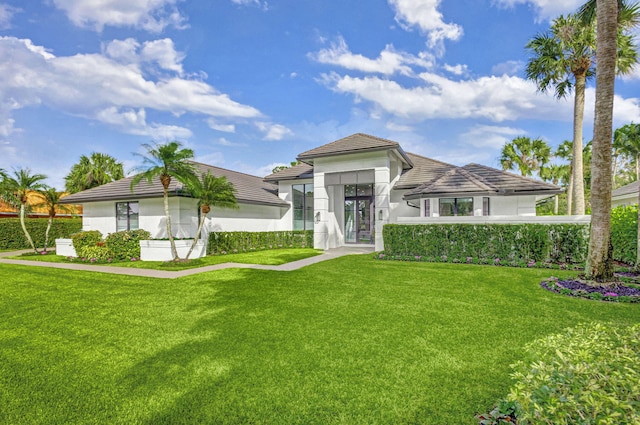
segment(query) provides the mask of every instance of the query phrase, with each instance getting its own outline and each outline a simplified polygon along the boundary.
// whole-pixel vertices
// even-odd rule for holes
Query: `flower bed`
[[[541,287],[550,291],[565,295],[595,300],[617,302],[640,303],[640,285],[618,281],[606,284],[594,284],[588,283],[578,280],[561,280],[556,277],[552,277],[541,282]]]

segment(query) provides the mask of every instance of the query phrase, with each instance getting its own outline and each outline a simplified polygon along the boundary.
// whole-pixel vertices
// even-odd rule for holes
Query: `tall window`
[[[294,215],[293,222],[293,230],[312,230],[314,222],[314,191],[313,184],[292,185],[293,195],[293,211]]]
[[[431,199],[425,199],[424,202],[424,217],[430,217],[431,215]]]
[[[439,201],[439,216],[474,216],[473,203],[473,198],[469,197],[470,198],[441,198]]]
[[[490,198],[488,197],[483,197],[483,216],[489,216],[490,214]]]
[[[139,229],[139,206],[138,202],[117,202],[116,205],[116,230],[119,231],[131,230],[135,230]]]

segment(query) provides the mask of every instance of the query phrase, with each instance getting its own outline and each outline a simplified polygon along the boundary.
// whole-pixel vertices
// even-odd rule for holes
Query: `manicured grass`
[[[207,256],[199,259],[192,259],[187,261],[181,262],[141,261],[128,261],[108,263],[102,263],[98,265],[122,267],[145,268],[159,270],[183,270],[230,262],[248,264],[279,265],[319,255],[322,251],[309,248],[292,248],[290,249],[282,249],[220,255]],[[67,257],[55,255],[28,255],[9,257],[13,259],[30,260],[49,262],[69,263]],[[81,264],[92,264],[89,262],[84,262],[76,261]]]
[[[599,321],[625,324],[640,323],[640,305],[605,303],[561,296],[541,289],[538,284],[551,271],[485,266],[378,261],[364,255],[343,257],[290,272],[233,269],[200,274],[171,281],[94,273],[0,264],[0,424],[51,423],[180,424],[203,423],[230,424],[474,424],[473,415],[488,408],[510,388],[509,364],[521,358],[523,344],[581,322]]]

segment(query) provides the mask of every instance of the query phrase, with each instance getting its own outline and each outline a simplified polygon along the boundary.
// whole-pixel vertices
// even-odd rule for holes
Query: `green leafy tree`
[[[165,211],[167,233],[170,243],[174,261],[180,260],[179,259],[171,226],[171,219],[169,209],[169,188],[173,177],[187,186],[197,180],[195,168],[191,160],[194,156],[193,150],[186,148],[182,148],[181,142],[173,141],[162,145],[154,144],[145,144],[141,145],[147,150],[147,156],[141,155],[143,159],[143,164],[141,168],[141,173],[133,177],[131,184],[131,190],[140,183],[143,179],[150,183],[159,178],[163,188],[164,211]]]
[[[25,216],[30,207],[28,197],[30,192],[47,190],[47,186],[43,182],[47,177],[42,174],[32,174],[30,168],[22,168],[14,171],[13,175],[5,175],[0,186],[0,194],[3,200],[9,204],[19,208],[19,216],[22,229],[30,245],[36,254],[38,251],[26,227],[25,220]]]
[[[198,204],[201,213],[199,225],[191,247],[185,258],[188,259],[196,245],[201,234],[204,223],[207,216],[211,211],[211,207],[226,208],[231,208],[235,209],[239,208],[237,200],[235,187],[223,176],[217,177],[208,172],[199,178],[190,184],[189,188],[191,195],[198,199]]]
[[[499,160],[503,170],[511,170],[517,168],[520,172],[522,176],[531,176],[549,162],[551,155],[551,150],[548,144],[539,138],[533,140],[528,137],[518,137],[503,146]]]
[[[569,165],[553,164],[542,167],[540,170],[540,175],[542,179],[555,185],[560,185],[565,186],[569,179],[570,171]],[[554,197],[554,209],[553,211],[555,215],[559,215],[559,196],[557,193]]]
[[[631,164],[633,164],[635,169],[635,180],[640,180],[640,125],[632,123],[619,128],[614,131],[613,146],[623,155],[629,158]]]
[[[285,165],[281,165],[277,166],[272,169],[272,173],[276,173],[283,170],[293,167],[301,163],[298,161],[292,161],[289,166]]]
[[[580,11],[585,23],[597,16],[597,58],[598,70],[596,78],[596,96],[593,147],[592,178],[591,193],[592,217],[588,255],[584,274],[592,280],[607,281],[613,279],[613,267],[611,237],[610,233],[612,178],[612,125],[614,90],[616,70],[624,72],[623,66],[631,64],[620,59],[628,46],[633,44],[631,38],[624,35],[624,31],[637,23],[637,6],[628,11],[625,3],[618,0],[589,0]],[[638,59],[634,48],[635,58],[634,63]]]
[[[39,194],[43,200],[39,203],[35,204],[34,207],[39,207],[46,208],[48,216],[48,222],[45,234],[45,238],[43,250],[47,252],[50,230],[58,210],[65,212],[71,212],[71,208],[64,204],[60,203],[61,199],[65,196],[65,192],[60,192],[53,188],[48,188],[40,193]]]
[[[82,155],[78,163],[73,165],[69,173],[65,178],[65,187],[68,192],[75,193],[95,187],[117,180],[124,178],[123,164],[111,156],[106,154],[94,152],[89,157]]]

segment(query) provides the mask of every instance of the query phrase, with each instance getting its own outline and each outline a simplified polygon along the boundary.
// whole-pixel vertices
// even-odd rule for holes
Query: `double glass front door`
[[[367,185],[345,185],[344,218],[345,216],[345,243],[373,243],[373,216],[374,206],[373,189],[371,184]]]

